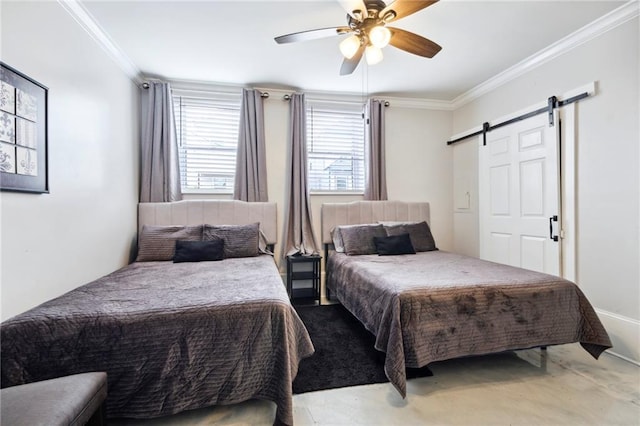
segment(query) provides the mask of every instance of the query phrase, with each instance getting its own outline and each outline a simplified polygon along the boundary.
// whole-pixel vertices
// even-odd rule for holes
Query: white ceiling
[[[82,4],[103,30],[145,76],[174,80],[198,81],[247,86],[295,89],[316,92],[366,93],[450,101],[625,3],[617,0],[507,1],[473,1],[443,0],[413,15],[394,22],[394,26],[417,33],[440,44],[443,48],[432,60],[412,55],[389,46],[384,49],[384,61],[368,68],[364,59],[351,76],[339,76],[342,59],[338,46],[341,36],[284,45],[275,44],[274,36],[312,29],[346,25],[346,14],[338,2],[333,0],[266,1],[167,1],[163,0],[111,1],[82,0]]]

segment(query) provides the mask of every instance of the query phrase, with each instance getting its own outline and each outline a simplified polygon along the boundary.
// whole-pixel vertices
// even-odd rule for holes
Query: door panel
[[[510,165],[500,165],[502,166],[492,167],[490,172],[491,176],[491,212],[492,216],[505,216],[510,214]]]
[[[490,251],[486,259],[498,263],[511,264],[511,245],[512,235],[494,232],[490,234],[491,241],[490,246]]]
[[[521,267],[527,269],[538,271],[545,271],[545,245],[546,239],[544,238],[534,236],[522,235],[521,238]]]
[[[559,244],[549,237],[549,217],[559,214],[559,177],[557,126],[548,127],[547,116],[543,114],[492,131],[487,134],[487,146],[480,146],[479,182],[480,226],[480,258],[547,273],[558,275],[560,264]]]
[[[540,217],[544,215],[544,160],[540,159],[521,163],[520,168],[520,189],[521,215],[529,217],[537,216]]]

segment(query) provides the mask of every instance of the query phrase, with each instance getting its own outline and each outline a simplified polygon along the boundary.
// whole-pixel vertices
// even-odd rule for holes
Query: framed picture
[[[39,193],[49,193],[48,170],[48,128],[47,124],[48,88],[0,61],[0,190]]]

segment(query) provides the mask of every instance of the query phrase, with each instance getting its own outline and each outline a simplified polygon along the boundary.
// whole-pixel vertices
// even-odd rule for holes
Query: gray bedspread
[[[379,256],[375,255],[353,256],[332,252],[327,262],[327,286],[340,302],[376,336],[375,348],[386,353],[385,368],[386,375],[402,396],[406,396],[406,367],[423,367],[431,362],[465,356],[542,346],[578,342],[595,358],[612,345],[609,338],[591,305],[578,287],[571,282],[557,277],[441,251],[433,251],[401,256]]]
[[[1,355],[2,387],[88,371],[107,371],[108,377],[107,416],[112,417],[148,418],[172,414],[184,410],[219,404],[230,404],[256,398],[274,401],[277,405],[276,423],[292,424],[292,385],[301,359],[312,354],[314,350],[307,331],[291,305],[272,257],[265,255],[212,262],[189,263],[153,262],[135,263],[1,323]]]

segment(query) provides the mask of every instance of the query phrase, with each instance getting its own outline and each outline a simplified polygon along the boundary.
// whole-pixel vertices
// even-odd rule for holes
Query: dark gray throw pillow
[[[412,244],[416,252],[421,252],[438,250],[431,232],[429,226],[425,220],[421,222],[413,223],[408,223],[393,225],[385,225],[386,235],[391,236],[407,233],[409,234]]]
[[[379,256],[380,255],[393,255],[416,254],[416,252],[411,242],[410,235],[407,233],[393,236],[381,237],[374,237],[374,242]]]
[[[173,259],[173,263],[189,262],[212,261],[216,261],[223,260],[224,256],[224,240],[220,239],[213,239],[209,241],[191,241],[177,240],[175,244],[175,253]]]
[[[342,238],[345,253],[348,255],[360,255],[375,254],[377,253],[374,241],[374,237],[384,237],[386,234],[383,225],[379,224],[366,224],[362,225],[339,226],[339,231]]]

